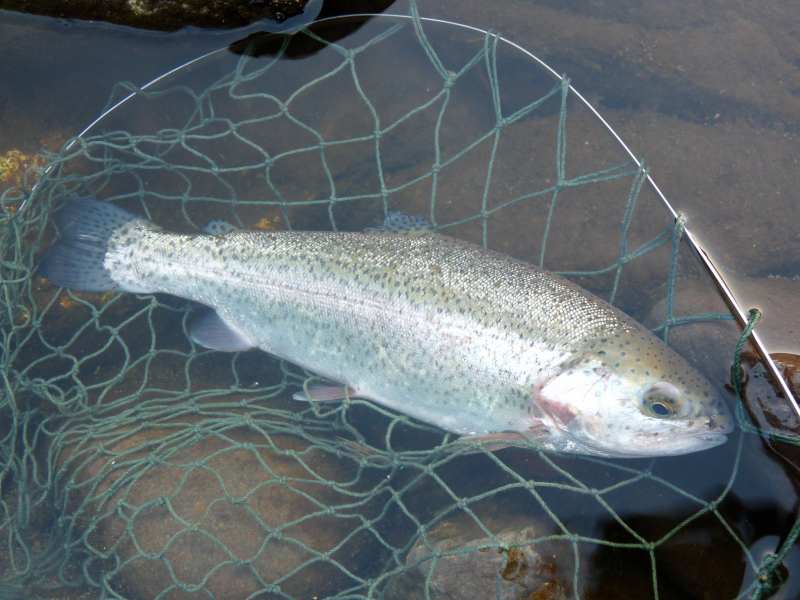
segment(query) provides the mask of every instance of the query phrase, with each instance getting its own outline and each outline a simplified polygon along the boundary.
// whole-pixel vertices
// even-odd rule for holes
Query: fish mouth
[[[691,434],[683,434],[674,438],[673,443],[660,443],[640,449],[635,449],[607,447],[570,435],[569,437],[582,454],[612,458],[632,459],[641,458],[652,458],[685,455],[710,449],[724,444],[728,438],[727,434],[716,432],[703,432]]]
[[[695,435],[693,439],[698,439],[704,442],[700,449],[707,449],[721,445],[727,441],[729,435],[726,435],[732,431],[727,431],[723,432],[709,432]]]

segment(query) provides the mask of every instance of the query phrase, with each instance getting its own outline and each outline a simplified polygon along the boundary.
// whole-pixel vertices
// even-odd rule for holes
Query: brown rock
[[[277,597],[278,592],[297,598],[322,597],[354,585],[343,569],[354,569],[368,534],[357,532],[360,517],[347,507],[354,498],[343,493],[349,479],[341,463],[302,439],[282,434],[269,435],[254,427],[221,428],[183,422],[119,432],[83,447],[79,444],[66,448],[60,459],[62,471],[69,474],[65,510],[86,533],[85,542],[93,562],[111,555],[120,567],[103,566],[105,584],[126,597],[143,598],[163,597],[172,600],[194,598],[198,590],[213,597],[231,599]]]
[[[766,431],[779,432],[796,436],[800,434],[800,419],[792,407],[784,398],[783,394],[769,375],[765,366],[755,354],[748,352],[742,356],[742,372],[743,396],[745,404],[759,427]],[[771,356],[792,390],[796,399],[800,394],[800,356],[786,353],[776,353]]]
[[[543,525],[521,517],[506,517],[502,519],[480,518],[494,534],[493,538],[487,537],[470,516],[462,513],[457,517],[441,523],[416,542],[406,558],[407,570],[391,579],[386,591],[385,600],[459,600],[465,598],[498,598],[504,600],[559,600],[571,597],[570,584],[571,570],[565,567],[563,556],[573,556],[566,543],[562,547],[550,542],[532,543],[543,538]]]
[[[796,354],[782,353],[776,353],[771,355],[781,369],[783,374],[795,395],[800,395],[800,356]]]

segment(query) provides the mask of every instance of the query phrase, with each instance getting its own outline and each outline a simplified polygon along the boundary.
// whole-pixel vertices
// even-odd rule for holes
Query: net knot
[[[687,215],[679,211],[675,220],[675,226],[677,230],[681,235],[685,229],[688,219]]]
[[[770,553],[766,553],[763,557],[757,576],[757,583],[759,590],[763,593],[762,597],[771,595],[775,591],[781,587],[786,581],[786,575],[784,566],[776,554]]]
[[[736,345],[734,353],[734,360],[731,367],[730,376],[731,382],[738,398],[742,400],[743,370],[741,367],[741,355],[745,345],[750,335],[762,316],[761,311],[757,308],[751,308],[748,312],[748,320]]]

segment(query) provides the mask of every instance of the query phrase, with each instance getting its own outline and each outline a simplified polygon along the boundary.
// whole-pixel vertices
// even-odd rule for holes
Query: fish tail
[[[55,221],[59,234],[58,241],[49,248],[38,267],[38,273],[58,286],[76,290],[98,292],[113,290],[134,291],[143,291],[115,280],[113,270],[120,247],[135,243],[137,234],[145,230],[155,230],[160,229],[150,222],[109,203],[86,198],[69,202],[55,214]]]

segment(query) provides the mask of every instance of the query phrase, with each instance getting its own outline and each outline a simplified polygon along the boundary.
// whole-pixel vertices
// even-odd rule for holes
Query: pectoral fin
[[[458,440],[459,443],[465,443],[479,446],[483,449],[493,452],[511,447],[530,447],[531,444],[541,444],[551,436],[550,432],[544,424],[532,426],[528,431],[522,432],[499,432],[475,435],[471,435],[461,436]]]
[[[201,346],[214,350],[226,352],[234,352],[247,350],[253,348],[254,344],[226,324],[215,311],[208,309],[203,311],[192,319],[189,327],[190,339]]]

